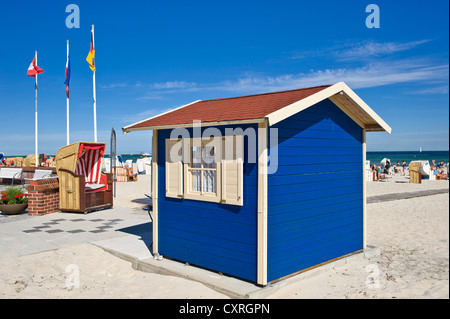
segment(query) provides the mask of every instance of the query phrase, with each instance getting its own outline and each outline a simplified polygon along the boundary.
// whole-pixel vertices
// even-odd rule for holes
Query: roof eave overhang
[[[255,119],[248,119],[234,120],[224,121],[208,122],[194,121],[191,123],[187,123],[166,125],[162,125],[139,127],[132,127],[133,125],[127,127],[121,128],[124,134],[134,131],[157,130],[168,129],[183,128],[198,127],[217,126],[230,125],[253,124],[265,122],[265,118],[257,118]]]
[[[267,115],[263,118],[234,120],[211,122],[204,122],[194,121],[191,123],[173,124],[167,125],[141,126],[138,125],[163,115],[198,102],[196,101],[167,112],[122,128],[124,134],[134,131],[154,130],[167,129],[210,126],[231,125],[258,123],[268,120],[268,125],[271,126],[326,99],[330,99],[335,104],[361,127],[368,132],[386,132],[391,135],[392,128],[384,121],[352,90],[343,82],[339,82],[305,98],[280,109]]]
[[[330,99],[334,103],[360,126],[368,131],[373,132],[375,131],[380,132],[384,131],[390,134],[392,130],[390,126],[379,117],[364,101],[343,82],[339,82],[299,101],[293,103],[268,115],[267,116],[270,127],[271,126],[281,121],[326,99]]]
[[[149,128],[152,126],[146,127],[133,127],[140,124],[151,120],[157,118],[166,114],[180,109],[196,103],[201,101],[202,100],[198,100],[193,102],[186,104],[174,109],[168,111],[149,118],[140,121],[127,126],[122,128],[123,135],[124,134],[134,131],[151,130],[154,128]]]

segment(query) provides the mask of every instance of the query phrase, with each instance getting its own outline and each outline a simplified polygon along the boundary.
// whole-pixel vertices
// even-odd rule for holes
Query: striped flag
[[[94,45],[93,30],[91,30],[91,37],[90,50],[86,59],[86,60],[89,64],[90,67],[92,71],[96,71],[95,64],[95,50]]]
[[[67,98],[69,98],[69,92],[70,76],[71,72],[70,67],[70,59],[69,54],[67,55],[66,68],[65,73],[66,79],[64,83],[66,87],[66,90]]]

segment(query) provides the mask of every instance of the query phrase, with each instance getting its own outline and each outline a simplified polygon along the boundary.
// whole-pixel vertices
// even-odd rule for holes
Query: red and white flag
[[[44,72],[44,70],[37,66],[36,63],[36,56],[31,63],[28,69],[27,74],[28,76],[35,77],[36,75]]]

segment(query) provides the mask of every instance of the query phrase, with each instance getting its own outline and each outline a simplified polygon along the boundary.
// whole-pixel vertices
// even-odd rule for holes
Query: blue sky
[[[151,152],[151,131],[122,134],[122,127],[193,101],[307,87],[344,81],[393,128],[392,136],[385,133],[368,133],[367,150],[449,150],[449,29],[448,1],[389,1],[383,0],[311,1],[93,1],[31,1],[3,2],[0,14],[0,126],[0,151],[8,155],[34,154],[34,79],[25,75],[36,49],[38,53],[38,65],[46,71],[39,78],[39,153],[53,154],[66,143],[66,104],[65,87],[66,39],[70,40],[71,69],[70,104],[70,142],[93,139],[92,73],[85,59],[89,50],[91,24],[95,25],[98,139],[109,144],[111,128],[115,128],[117,135],[117,152],[122,153]],[[380,28],[367,28],[365,8],[373,2],[380,8]],[[66,6],[72,3],[80,8],[80,28],[66,28]]]

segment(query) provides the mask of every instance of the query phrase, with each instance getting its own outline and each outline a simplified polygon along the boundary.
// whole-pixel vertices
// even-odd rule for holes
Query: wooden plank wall
[[[165,184],[165,139],[170,138],[170,130],[158,130],[158,182],[158,215],[159,253],[168,257],[252,281],[256,281],[257,224],[257,163],[249,163],[245,160],[243,171],[244,185],[243,190],[244,206],[229,205],[195,200],[170,198],[165,196],[166,189]],[[247,127],[253,127],[257,132],[257,125],[247,125],[241,126],[244,131]],[[218,126],[223,135],[225,127]],[[247,138],[245,138],[245,149],[247,149]],[[247,151],[244,156],[247,160]]]
[[[273,126],[278,129],[278,168],[276,173],[268,176],[268,282],[282,277],[361,249],[363,245],[363,225],[362,128],[358,125],[329,100],[325,100]]]

